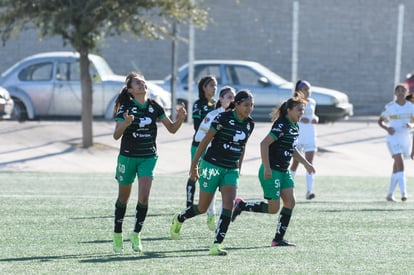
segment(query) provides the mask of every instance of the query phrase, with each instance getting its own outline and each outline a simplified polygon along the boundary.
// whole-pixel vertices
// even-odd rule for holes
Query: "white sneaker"
[[[396,202],[396,201],[392,195],[387,195],[386,200],[392,202]]]
[[[315,198],[315,194],[313,193],[309,192],[306,194],[306,198],[307,200],[311,200]]]

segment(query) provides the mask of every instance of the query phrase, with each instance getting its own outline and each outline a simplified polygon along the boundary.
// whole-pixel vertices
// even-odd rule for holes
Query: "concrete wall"
[[[299,0],[300,9],[299,20],[298,78],[310,81],[313,85],[328,87],[346,92],[354,105],[356,114],[364,114],[377,115],[388,101],[392,100],[393,95],[397,32],[398,5],[402,3],[405,7],[404,36],[402,53],[401,82],[408,72],[414,71],[413,57],[414,51],[414,1],[406,0]],[[206,5],[210,8],[210,16],[214,22],[204,30],[196,29],[195,52],[195,59],[244,59],[258,61],[288,80],[291,78],[292,40],[292,0],[205,0]],[[100,44],[100,52],[117,74],[126,74],[132,70],[138,70],[145,74],[147,79],[161,79],[171,72],[171,41],[168,39],[156,41],[137,40],[128,36],[108,38]],[[31,54],[50,50],[72,50],[69,46],[63,47],[60,37],[39,40],[37,33],[32,31],[19,34],[19,38],[8,41],[5,47],[0,47],[0,72],[4,70],[18,60]],[[178,65],[188,62],[188,45],[181,42],[178,46]],[[181,35],[188,37],[188,27],[180,26]]]

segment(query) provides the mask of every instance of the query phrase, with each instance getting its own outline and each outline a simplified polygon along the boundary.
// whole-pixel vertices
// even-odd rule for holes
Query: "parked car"
[[[257,62],[238,60],[198,60],[193,63],[194,67],[194,74],[193,101],[198,98],[198,91],[196,83],[202,76],[210,74],[216,76],[218,83],[218,89],[225,85],[230,85],[238,90],[243,89],[248,89],[254,94],[254,109],[252,115],[253,118],[259,120],[269,120],[269,114],[275,106],[279,105],[285,100],[292,96],[293,84]],[[312,86],[312,97],[317,101],[316,113],[320,118],[321,122],[335,121],[353,115],[353,105],[349,102],[348,97],[345,93],[330,89]],[[188,63],[178,69],[177,80],[177,89],[176,97],[178,102],[188,103]],[[171,76],[167,76],[164,80],[159,80],[153,81],[165,89],[170,90]]]
[[[12,111],[14,106],[14,102],[10,95],[8,91],[2,87],[0,87],[0,120],[4,119],[8,119],[11,118]]]
[[[74,52],[49,52],[30,56],[18,62],[3,73],[0,78],[0,85],[6,88],[10,93],[15,105],[12,114],[13,119],[22,120],[43,117],[81,117],[81,86],[80,77],[79,54]],[[113,118],[113,110],[116,98],[125,83],[125,76],[116,75],[102,57],[90,53],[90,72],[93,83],[93,116],[109,119]],[[157,99],[170,115],[171,103],[171,94],[155,84],[148,82],[148,88],[150,97]]]

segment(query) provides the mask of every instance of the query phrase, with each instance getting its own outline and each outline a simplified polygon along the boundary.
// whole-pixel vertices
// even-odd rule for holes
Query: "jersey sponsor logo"
[[[137,132],[133,132],[132,135],[134,138],[150,138],[151,136],[151,134],[145,134]]]
[[[226,150],[228,150],[236,152],[240,152],[241,150],[240,148],[232,147],[231,145],[227,144],[223,144],[223,148]]]
[[[239,130],[235,132],[237,133],[233,136],[233,141],[236,142],[243,140],[246,138],[246,134],[243,131]]]
[[[216,176],[220,174],[218,169],[212,168],[203,168],[200,173],[200,177],[202,177],[206,179],[207,180],[209,180]],[[207,184],[207,182],[202,183],[204,184]],[[206,187],[208,185],[204,186]]]
[[[152,119],[149,117],[142,117],[144,118],[139,118],[139,127],[141,128],[152,123]]]

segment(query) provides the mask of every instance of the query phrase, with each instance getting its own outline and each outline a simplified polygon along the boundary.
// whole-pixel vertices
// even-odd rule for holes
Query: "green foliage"
[[[38,173],[15,173],[1,172],[0,176],[2,229],[0,233],[0,272],[5,274],[232,274],[407,274],[414,270],[413,257],[414,229],[412,225],[413,201],[391,203],[384,200],[389,179],[362,177],[318,177],[315,190],[317,197],[313,202],[305,200],[305,177],[297,177],[297,203],[285,238],[297,244],[296,248],[271,248],[270,243],[276,227],[277,215],[244,213],[230,226],[224,244],[230,255],[223,257],[208,256],[208,249],[213,240],[213,232],[209,231],[206,224],[206,215],[200,215],[184,223],[179,241],[172,241],[169,236],[169,227],[173,214],[185,208],[185,176],[156,176],[152,188],[148,214],[142,233],[144,255],[137,255],[132,252],[127,234],[133,229],[135,207],[137,195],[137,183],[134,184],[124,224],[125,252],[121,255],[112,254],[113,211],[118,187],[112,173],[102,174]],[[263,194],[255,176],[241,176],[238,194],[248,200],[260,200]],[[217,207],[221,200],[218,194]]]
[[[187,23],[192,19],[196,26],[203,27],[207,22],[207,10],[200,1],[182,0],[116,0],[72,0],[68,1],[62,0],[0,0],[0,26],[3,44],[9,39],[12,33],[16,33],[21,29],[35,27],[40,30],[41,36],[52,35],[59,35],[79,51],[87,49],[94,49],[98,41],[108,35],[116,35],[122,33],[132,33],[138,37],[159,38],[170,34],[171,22]]]

